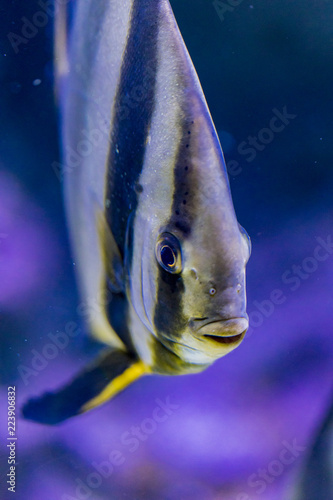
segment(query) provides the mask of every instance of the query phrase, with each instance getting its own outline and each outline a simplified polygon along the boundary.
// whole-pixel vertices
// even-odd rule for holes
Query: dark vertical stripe
[[[184,99],[182,107],[184,117],[181,124],[182,134],[180,141],[174,169],[174,191],[170,218],[163,230],[169,232],[175,232],[184,240],[190,237],[194,221],[199,218],[203,206],[199,202],[199,194],[203,190],[201,171],[206,168],[204,163],[198,167],[197,163],[200,150],[200,135],[202,130],[210,129],[215,139],[215,133],[205,104],[201,99],[200,95],[188,97],[184,91]],[[180,337],[182,333],[188,325],[188,318],[184,315],[183,303],[186,292],[182,275],[170,275],[160,268],[157,285],[157,301],[154,313],[154,323],[159,335],[175,340]],[[187,80],[180,74],[180,84],[184,89],[194,84],[192,80]],[[200,120],[200,126],[195,121],[199,113],[200,118],[205,117],[205,120]],[[207,175],[210,175],[210,169],[207,165]]]
[[[146,142],[153,114],[157,66],[157,47],[159,12],[159,0],[146,2],[142,0],[134,0],[132,10],[129,33],[120,74],[120,78],[114,105],[114,115],[110,137],[110,147],[107,168],[105,211],[107,221],[123,258],[125,253],[126,232],[129,216],[133,224],[138,203],[138,198],[143,189],[138,184],[139,177],[143,169],[143,165]],[[128,305],[127,298],[123,295],[111,297],[106,312],[109,321],[114,330],[122,340],[130,351],[134,349],[128,327]],[[131,266],[133,245],[131,237],[130,245],[127,251],[127,267]],[[105,284],[107,290],[107,278]]]
[[[192,140],[194,121],[185,119],[182,125],[183,135],[179,147],[174,173],[174,190],[171,216],[168,225],[171,228],[175,228],[181,232],[185,239],[190,235],[193,221],[197,216],[197,208],[196,195],[200,188],[198,178],[193,165],[193,154],[197,153],[192,149],[198,145],[192,145]]]
[[[183,134],[179,145],[177,157],[174,170],[174,191],[171,215],[169,220],[164,230],[172,233],[176,230],[181,233],[184,239],[190,235],[193,218],[196,217],[195,193],[199,188],[197,180],[192,165],[191,130],[193,127],[193,121],[184,121],[182,125]],[[187,325],[187,319],[183,313],[183,305],[182,303],[185,290],[183,279],[181,274],[177,275],[171,274],[159,267],[157,282],[157,300],[154,313],[154,324],[159,338],[165,336],[170,339],[176,339],[180,337]]]
[[[115,100],[115,112],[111,132],[108,165],[106,199],[110,201],[106,205],[106,217],[122,256],[124,251],[126,228],[129,215],[136,211],[140,189],[137,184],[143,165],[145,146],[153,113],[157,66],[157,47],[159,12],[159,0],[146,2],[142,0],[134,0],[132,9],[131,24],[123,61],[118,89]]]

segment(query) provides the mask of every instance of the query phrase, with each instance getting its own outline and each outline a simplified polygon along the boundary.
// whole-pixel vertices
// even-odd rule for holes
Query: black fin
[[[61,422],[71,417],[89,410],[105,402],[114,396],[128,385],[141,376],[149,372],[148,368],[137,358],[124,351],[118,350],[113,350],[108,352],[86,370],[82,372],[68,385],[64,387],[57,392],[50,392],[46,393],[40,397],[31,399],[23,406],[22,413],[24,418],[40,423],[53,425]]]

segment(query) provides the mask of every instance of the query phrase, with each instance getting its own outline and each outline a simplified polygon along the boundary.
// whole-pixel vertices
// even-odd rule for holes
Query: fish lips
[[[201,340],[205,341],[209,341],[212,345],[229,347],[238,345],[243,339],[249,326],[248,318],[244,317],[237,317],[239,318],[223,319],[203,320],[201,325],[196,329],[195,336]]]

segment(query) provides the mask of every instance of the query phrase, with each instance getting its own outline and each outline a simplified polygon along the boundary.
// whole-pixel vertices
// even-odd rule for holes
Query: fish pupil
[[[181,249],[180,244],[177,238],[171,233],[166,232],[161,234],[157,242],[155,249],[155,253],[156,259],[159,264],[163,269],[169,273],[173,274],[177,274],[181,273],[182,269],[181,254]]]
[[[166,267],[173,267],[175,264],[176,260],[175,255],[172,249],[168,246],[163,246],[161,250],[161,260]]]

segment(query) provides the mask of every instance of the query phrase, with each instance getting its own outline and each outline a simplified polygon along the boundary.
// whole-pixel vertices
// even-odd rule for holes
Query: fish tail
[[[22,409],[23,418],[40,423],[52,425],[57,424],[73,416],[83,413],[103,404],[124,389],[138,378],[145,374],[149,373],[149,369],[145,366],[143,362],[136,357],[125,351],[112,349],[114,350],[108,351],[93,364],[85,370],[79,373],[77,377],[68,384],[56,392],[50,392],[46,393],[40,397],[28,400]]]

